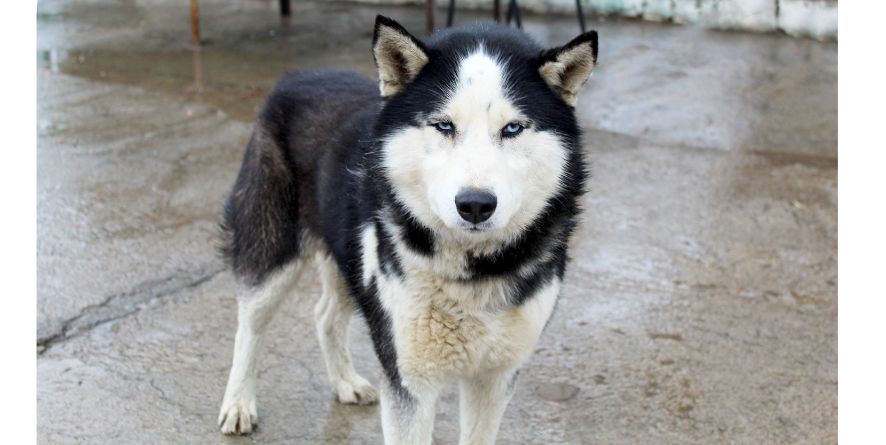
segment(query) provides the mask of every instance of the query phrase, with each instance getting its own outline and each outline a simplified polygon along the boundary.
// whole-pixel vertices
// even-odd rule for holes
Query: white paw
[[[335,386],[339,402],[346,404],[351,404],[366,405],[375,403],[378,399],[378,395],[375,389],[366,380],[359,376],[346,380],[339,380]]]
[[[225,401],[222,406],[218,420],[218,424],[223,434],[230,435],[238,434],[242,435],[251,433],[257,425],[258,421],[255,400],[253,399],[247,402],[241,400]]]

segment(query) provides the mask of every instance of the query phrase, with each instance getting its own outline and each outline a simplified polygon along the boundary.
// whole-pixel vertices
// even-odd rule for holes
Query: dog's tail
[[[299,254],[301,233],[299,218],[299,196],[294,163],[287,156],[286,138],[279,120],[268,115],[273,104],[269,103],[258,119],[244,155],[237,179],[224,205],[223,219],[220,225],[222,240],[220,251],[239,279],[250,285],[258,285],[272,272],[294,259]]]

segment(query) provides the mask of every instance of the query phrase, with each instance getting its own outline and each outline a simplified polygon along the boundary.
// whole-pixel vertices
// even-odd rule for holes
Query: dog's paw
[[[345,404],[350,404],[367,405],[372,404],[378,401],[378,395],[376,391],[369,382],[361,377],[357,376],[348,380],[341,380],[335,385],[338,401]]]
[[[223,404],[218,419],[218,424],[222,432],[227,435],[243,435],[251,433],[256,427],[258,423],[258,419],[255,401],[253,400],[246,402],[239,400],[230,401],[226,400]]]

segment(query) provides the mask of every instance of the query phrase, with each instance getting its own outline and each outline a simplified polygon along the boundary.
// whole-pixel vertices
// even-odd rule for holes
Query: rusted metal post
[[[288,17],[291,15],[291,7],[290,0],[279,0],[280,8],[280,12],[281,16]]]
[[[434,20],[434,14],[435,0],[426,0],[426,21],[427,33],[429,34],[433,33],[435,27]]]
[[[200,33],[199,9],[198,0],[191,0],[190,3],[191,25],[192,39],[193,43],[198,46],[201,44]]]

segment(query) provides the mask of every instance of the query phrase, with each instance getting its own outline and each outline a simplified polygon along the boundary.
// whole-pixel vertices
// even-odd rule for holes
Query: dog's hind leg
[[[376,402],[378,398],[376,391],[364,378],[357,374],[353,367],[347,337],[349,321],[356,308],[354,303],[348,294],[343,278],[334,260],[324,251],[316,254],[316,261],[319,270],[323,288],[321,297],[314,309],[318,337],[325,360],[330,381],[340,403],[361,404],[370,404]]]
[[[227,434],[250,433],[257,421],[255,401],[256,356],[267,325],[282,299],[290,293],[310,257],[313,241],[305,229],[300,210],[307,204],[302,201],[305,189],[299,184],[311,181],[311,175],[298,171],[290,152],[286,117],[293,111],[285,96],[276,93],[269,98],[256,123],[252,136],[246,148],[236,181],[225,203],[222,225],[222,252],[239,281],[250,288],[240,295],[238,310],[238,323],[232,367],[218,421],[222,431]]]
[[[294,286],[306,266],[304,260],[299,258],[294,260],[269,276],[259,286],[243,291],[238,300],[238,328],[236,333],[233,360],[225,394],[218,420],[218,424],[224,434],[249,434],[257,424],[257,416],[255,390],[257,354],[262,344],[267,326],[278,309],[283,299],[292,293]]]

